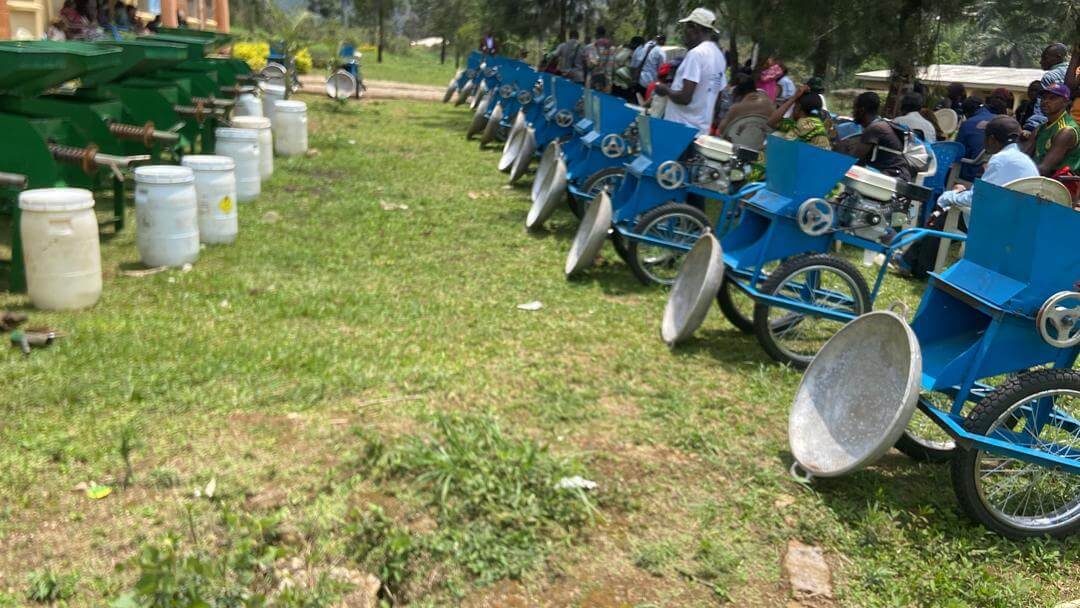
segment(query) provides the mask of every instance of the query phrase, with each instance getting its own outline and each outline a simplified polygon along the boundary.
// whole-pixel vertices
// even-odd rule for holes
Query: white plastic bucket
[[[263,108],[262,99],[251,93],[242,93],[237,97],[234,109],[234,116],[248,116],[263,117]]]
[[[258,134],[260,176],[262,180],[269,179],[273,172],[274,161],[273,138],[270,119],[260,116],[246,116],[244,117],[234,117],[232,121],[233,126],[238,128],[255,130]]]
[[[102,290],[101,262],[97,220],[94,210],[94,200],[91,191],[74,188],[47,188],[23,191],[19,196],[19,206],[21,210],[21,234],[28,292],[31,301],[36,308],[47,310],[77,309],[93,306],[99,298]]]
[[[288,100],[276,102],[276,107],[273,119],[274,147],[276,153],[282,156],[294,156],[306,153],[308,146],[307,119],[307,108],[306,103],[298,101]]]
[[[176,267],[197,261],[200,245],[199,238],[197,200],[193,170],[187,167],[158,165],[137,167],[135,173],[136,245],[143,263],[149,267],[166,266]]]
[[[285,99],[285,89],[284,85],[264,84],[260,86],[263,92],[262,103],[263,116],[272,120],[276,109],[274,103]]]
[[[200,242],[210,244],[226,244],[234,242],[238,233],[238,218],[236,184],[234,172],[235,162],[231,157],[214,155],[187,155],[182,160],[183,166],[191,168],[194,172],[197,201]]]
[[[215,130],[216,145],[215,154],[231,157],[235,162],[235,177],[238,201],[247,202],[257,199],[261,191],[261,182],[259,160],[260,155],[257,131],[249,129],[227,128],[219,128]]]

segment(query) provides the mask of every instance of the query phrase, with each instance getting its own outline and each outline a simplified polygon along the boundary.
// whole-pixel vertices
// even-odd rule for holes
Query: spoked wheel
[[[710,222],[703,212],[689,205],[678,203],[667,203],[644,214],[635,227],[635,233],[672,243],[693,246],[702,235],[711,230]],[[683,259],[688,251],[655,245],[628,239],[627,246],[628,262],[635,276],[644,284],[672,285],[677,277]]]
[[[748,334],[753,332],[753,315],[755,304],[754,300],[742,290],[735,286],[732,279],[725,277],[717,296],[717,303],[720,309],[729,322],[740,331]]]
[[[580,199],[576,197],[570,197],[568,203],[572,212],[579,220],[584,216],[589,204],[600,192],[606,191],[611,197],[621,185],[627,172],[624,167],[609,167],[596,172],[587,179],[583,188],[586,194],[587,199]]]
[[[783,263],[760,287],[762,293],[817,307],[846,313],[856,317],[870,310],[870,291],[860,271],[847,261],[827,254],[807,254],[794,257]],[[839,322],[757,302],[754,309],[754,332],[765,351],[777,361],[801,369],[805,368],[828,339],[832,337],[845,323]]]
[[[946,462],[952,458],[956,445],[951,436],[920,410],[915,412],[903,434],[894,445],[898,450],[914,460],[923,462],[940,463]],[[920,397],[926,400],[935,407],[946,411],[950,408],[952,401],[943,393],[926,393]]]
[[[963,510],[974,519],[996,532],[1010,538],[1019,539],[1044,535],[1059,538],[1075,533],[1080,526],[1080,475],[1053,467],[986,452],[976,449],[957,451],[952,464],[953,485]],[[1080,372],[1074,370],[1046,369],[1023,374],[1010,379],[976,405],[966,419],[964,426],[967,431],[1080,461]]]

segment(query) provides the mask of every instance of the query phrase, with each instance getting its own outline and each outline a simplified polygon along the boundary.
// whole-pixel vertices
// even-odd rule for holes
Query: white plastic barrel
[[[91,191],[75,188],[48,188],[23,191],[19,196],[19,206],[21,210],[21,235],[29,298],[35,307],[46,310],[78,309],[93,306],[99,298],[102,290],[102,279],[97,217],[94,212],[94,200]]]
[[[198,224],[197,197],[194,185],[194,173],[189,167],[157,165],[137,167],[135,173],[136,245],[143,263],[148,266],[169,266],[176,267],[197,261],[200,246]]]
[[[256,130],[258,135],[260,176],[262,180],[269,179],[273,172],[273,159],[274,155],[273,144],[273,138],[270,119],[260,116],[247,116],[243,117],[234,117],[232,121],[233,127]]]
[[[292,100],[277,101],[273,120],[274,148],[276,153],[282,156],[294,156],[306,153],[308,146],[307,119],[307,108],[306,103]]]
[[[263,114],[266,118],[273,119],[276,108],[274,103],[285,99],[285,87],[282,85],[268,84],[262,84],[261,88],[263,92],[262,100]]]
[[[238,233],[238,221],[236,183],[234,174],[235,162],[231,157],[214,155],[187,155],[182,158],[183,166],[191,168],[194,172],[198,214],[199,238],[202,243],[213,244],[226,244],[234,242]]]
[[[216,145],[215,154],[231,157],[235,162],[235,175],[238,201],[243,202],[248,202],[256,199],[260,193],[261,187],[258,134],[255,130],[232,128],[218,128],[215,132]]]
[[[234,116],[250,116],[263,117],[263,107],[261,99],[252,93],[242,93],[237,97],[234,109]]]

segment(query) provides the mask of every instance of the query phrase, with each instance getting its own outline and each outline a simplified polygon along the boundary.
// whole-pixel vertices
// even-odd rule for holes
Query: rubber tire
[[[981,400],[968,415],[963,426],[966,431],[984,436],[996,420],[1002,416],[1010,406],[1027,396],[1051,389],[1069,389],[1080,391],[1080,371],[1069,369],[1044,369],[1022,374],[1009,379],[1004,384]],[[1019,529],[997,519],[980,501],[974,481],[976,472],[974,468],[978,450],[958,448],[953,458],[951,474],[954,491],[964,513],[989,529],[1003,536],[1016,540],[1046,536],[1062,539],[1075,533],[1080,529],[1080,516],[1073,522],[1039,532]]]
[[[782,263],[762,284],[760,290],[765,295],[772,295],[787,278],[807,266],[829,266],[850,276],[863,301],[863,308],[857,311],[857,316],[870,311],[872,307],[869,287],[859,269],[846,260],[824,253],[796,255]],[[768,313],[770,306],[759,301],[754,308],[754,333],[762,347],[771,358],[780,363],[788,365],[795,369],[805,369],[813,358],[804,361],[790,358],[776,345],[768,328]]]
[[[725,317],[736,329],[745,334],[752,334],[754,330],[753,318],[744,316],[735,304],[733,298],[733,292],[741,290],[733,286],[731,280],[725,277],[717,294],[717,302],[718,306]]]
[[[634,226],[634,233],[641,233],[653,222],[659,218],[677,212],[681,215],[687,215],[692,216],[703,225],[706,232],[712,231],[712,223],[704,213],[697,208],[684,203],[669,202],[655,208],[643,214]],[[635,276],[644,285],[658,285],[670,287],[670,284],[658,283],[651,278],[639,261],[638,254],[639,241],[627,239],[626,246],[626,260]],[[684,252],[681,257],[685,257],[688,252]]]
[[[955,448],[947,450],[933,448],[926,446],[912,438],[905,429],[905,431],[893,446],[898,450],[913,460],[920,462],[939,464],[951,461],[956,452]],[[914,413],[914,416],[921,416],[926,417],[926,415],[920,410]]]
[[[602,179],[612,175],[622,175],[625,179],[626,171],[625,167],[609,167],[600,170],[589,176],[585,182],[582,190],[588,192],[594,187],[596,183]],[[585,212],[587,208],[585,201],[573,196],[569,196],[567,202],[572,212],[579,220],[584,217]]]

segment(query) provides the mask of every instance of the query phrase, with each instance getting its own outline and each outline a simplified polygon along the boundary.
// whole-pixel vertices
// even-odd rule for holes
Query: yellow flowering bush
[[[313,65],[313,61],[308,48],[302,48],[295,54],[296,66],[296,70],[301,74],[309,73],[312,69]]]
[[[255,71],[261,70],[266,64],[266,59],[269,52],[269,44],[258,42],[235,42],[232,46],[232,54],[234,58],[243,60]]]
[[[235,42],[232,47],[232,53],[233,57],[244,61],[255,71],[261,70],[266,64],[266,59],[269,53],[269,44],[264,42]],[[303,48],[296,53],[295,58],[297,71],[302,74],[308,73],[312,70],[313,64],[311,54],[307,48]]]

